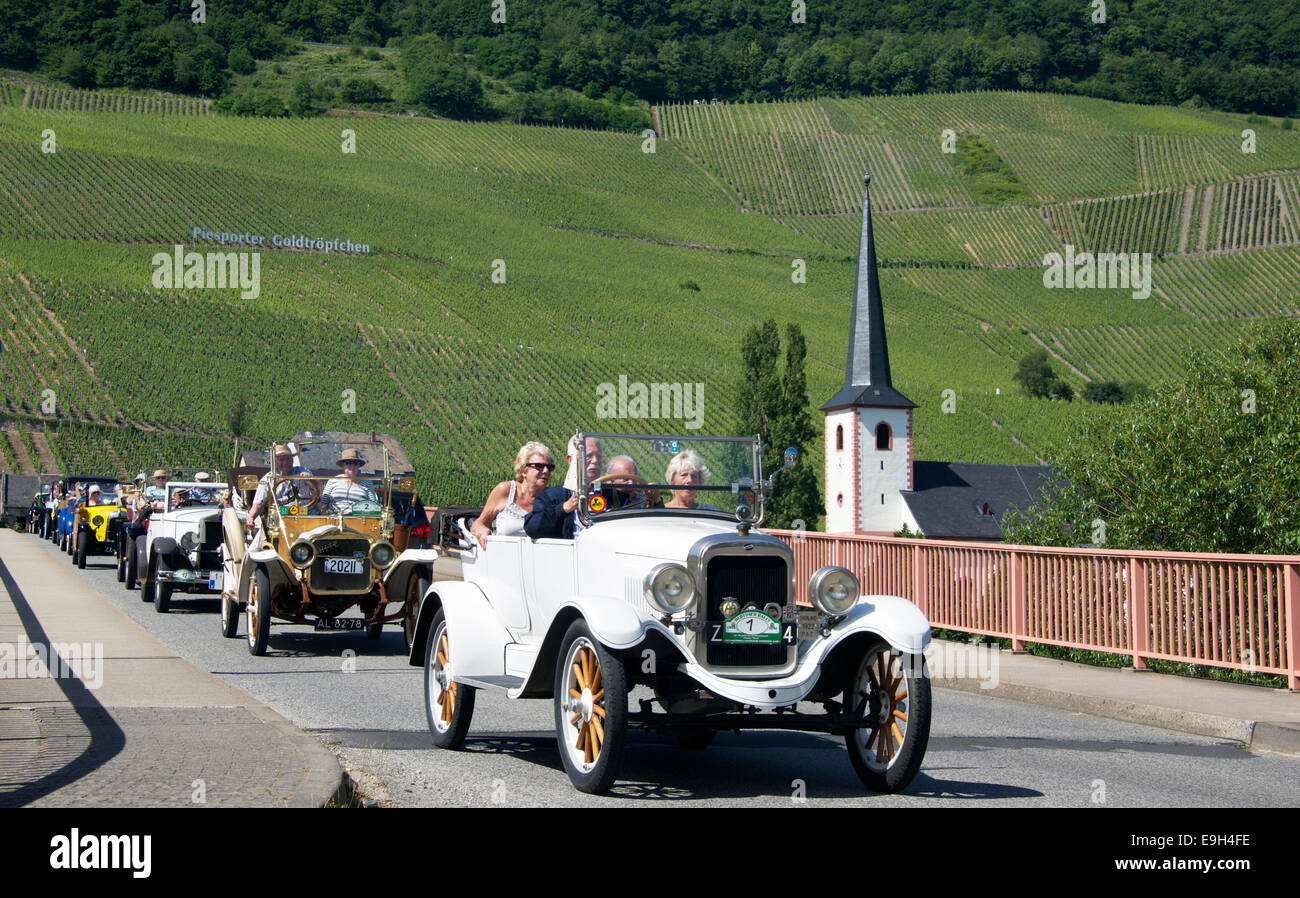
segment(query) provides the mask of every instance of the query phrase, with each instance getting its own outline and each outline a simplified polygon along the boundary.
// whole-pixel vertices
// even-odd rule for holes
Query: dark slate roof
[[[821,408],[825,410],[852,405],[899,407],[912,408],[916,405],[892,388],[884,319],[873,234],[869,193],[870,174],[863,179],[865,184],[862,220],[844,387]]]
[[[1001,522],[1007,510],[1014,507],[1023,511],[1037,501],[1043,488],[1062,481],[1050,466],[977,464],[917,461],[913,465],[914,490],[900,493],[925,536],[937,539],[1002,539]],[[979,513],[987,502],[992,515]]]

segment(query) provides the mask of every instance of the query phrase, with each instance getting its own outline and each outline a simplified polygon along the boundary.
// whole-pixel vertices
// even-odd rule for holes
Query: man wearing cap
[[[264,475],[258,485],[247,519],[247,525],[251,534],[259,515],[264,509],[267,499],[268,487],[276,477],[310,476],[312,472],[304,467],[293,464],[293,451],[284,445],[276,445],[274,449],[274,458],[275,470]],[[275,486],[275,498],[279,504],[288,504],[301,501],[310,501],[312,494],[310,484],[305,480],[285,480]]]
[[[102,498],[102,489],[98,483],[92,483],[88,490],[86,504],[89,506],[100,505]]]
[[[365,459],[359,455],[356,449],[345,449],[336,463],[342,470],[342,474],[330,479],[323,492],[322,504],[332,504],[334,509],[343,514],[350,514],[354,503],[362,501],[377,501],[377,495],[373,486],[369,481],[359,479]]]
[[[193,502],[205,505],[209,505],[213,503],[214,497],[213,489],[206,487],[196,487],[189,490],[189,498]],[[194,479],[196,482],[207,483],[211,482],[211,477],[206,471],[200,471],[195,474]]]

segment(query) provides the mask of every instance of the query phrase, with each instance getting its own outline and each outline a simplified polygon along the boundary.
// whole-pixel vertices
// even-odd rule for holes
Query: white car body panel
[[[646,572],[665,561],[683,564],[702,538],[757,545],[777,542],[759,531],[742,536],[725,520],[703,517],[674,519],[668,527],[663,520],[646,517],[606,521],[583,531],[573,540],[490,536],[486,548],[470,548],[461,555],[465,582],[433,584],[428,593],[439,596],[457,643],[457,673],[474,678],[506,675],[539,681],[553,672],[533,670],[539,648],[560,611],[572,607],[587,623],[595,637],[612,649],[628,650],[643,642],[648,632],[655,629],[678,644],[685,655],[694,659],[696,634],[689,630],[679,635],[660,621],[660,615],[642,595]],[[817,683],[822,658],[843,640],[860,633],[877,634],[901,652],[920,654],[930,642],[930,624],[913,603],[895,596],[865,596],[823,636],[800,643],[793,671],[762,676],[752,672],[724,675],[692,660],[680,669],[715,694],[764,709],[786,706],[806,696]],[[414,550],[403,555],[399,563],[431,563],[440,554],[435,550]],[[795,584],[796,596],[807,584]]]

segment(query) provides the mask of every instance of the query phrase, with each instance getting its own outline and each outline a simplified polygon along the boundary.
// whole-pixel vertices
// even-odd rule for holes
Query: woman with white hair
[[[700,455],[693,450],[687,449],[672,457],[666,471],[666,482],[674,486],[682,486],[686,489],[674,489],[672,499],[663,506],[667,508],[680,508],[693,509],[697,508],[696,497],[697,491],[689,487],[703,484],[710,474]]]
[[[487,497],[483,511],[470,530],[484,549],[488,535],[524,535],[524,518],[533,508],[534,500],[549,484],[550,476],[556,465],[553,453],[541,442],[528,442],[518,451],[514,465],[515,480],[499,483]]]

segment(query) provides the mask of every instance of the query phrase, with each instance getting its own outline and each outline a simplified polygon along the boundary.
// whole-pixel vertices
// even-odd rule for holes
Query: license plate
[[[356,575],[365,573],[365,561],[361,559],[354,559],[325,557],[323,561],[324,565],[323,569],[324,573]]]
[[[709,621],[707,627],[709,644],[775,644],[780,643],[793,644],[796,640],[796,623],[774,623],[776,627],[762,626],[762,632],[747,634],[734,627],[728,629],[727,622]],[[760,629],[756,623],[754,630]]]
[[[325,630],[361,630],[365,628],[365,621],[361,618],[352,617],[348,618],[317,618],[314,623],[314,629],[318,631]]]

